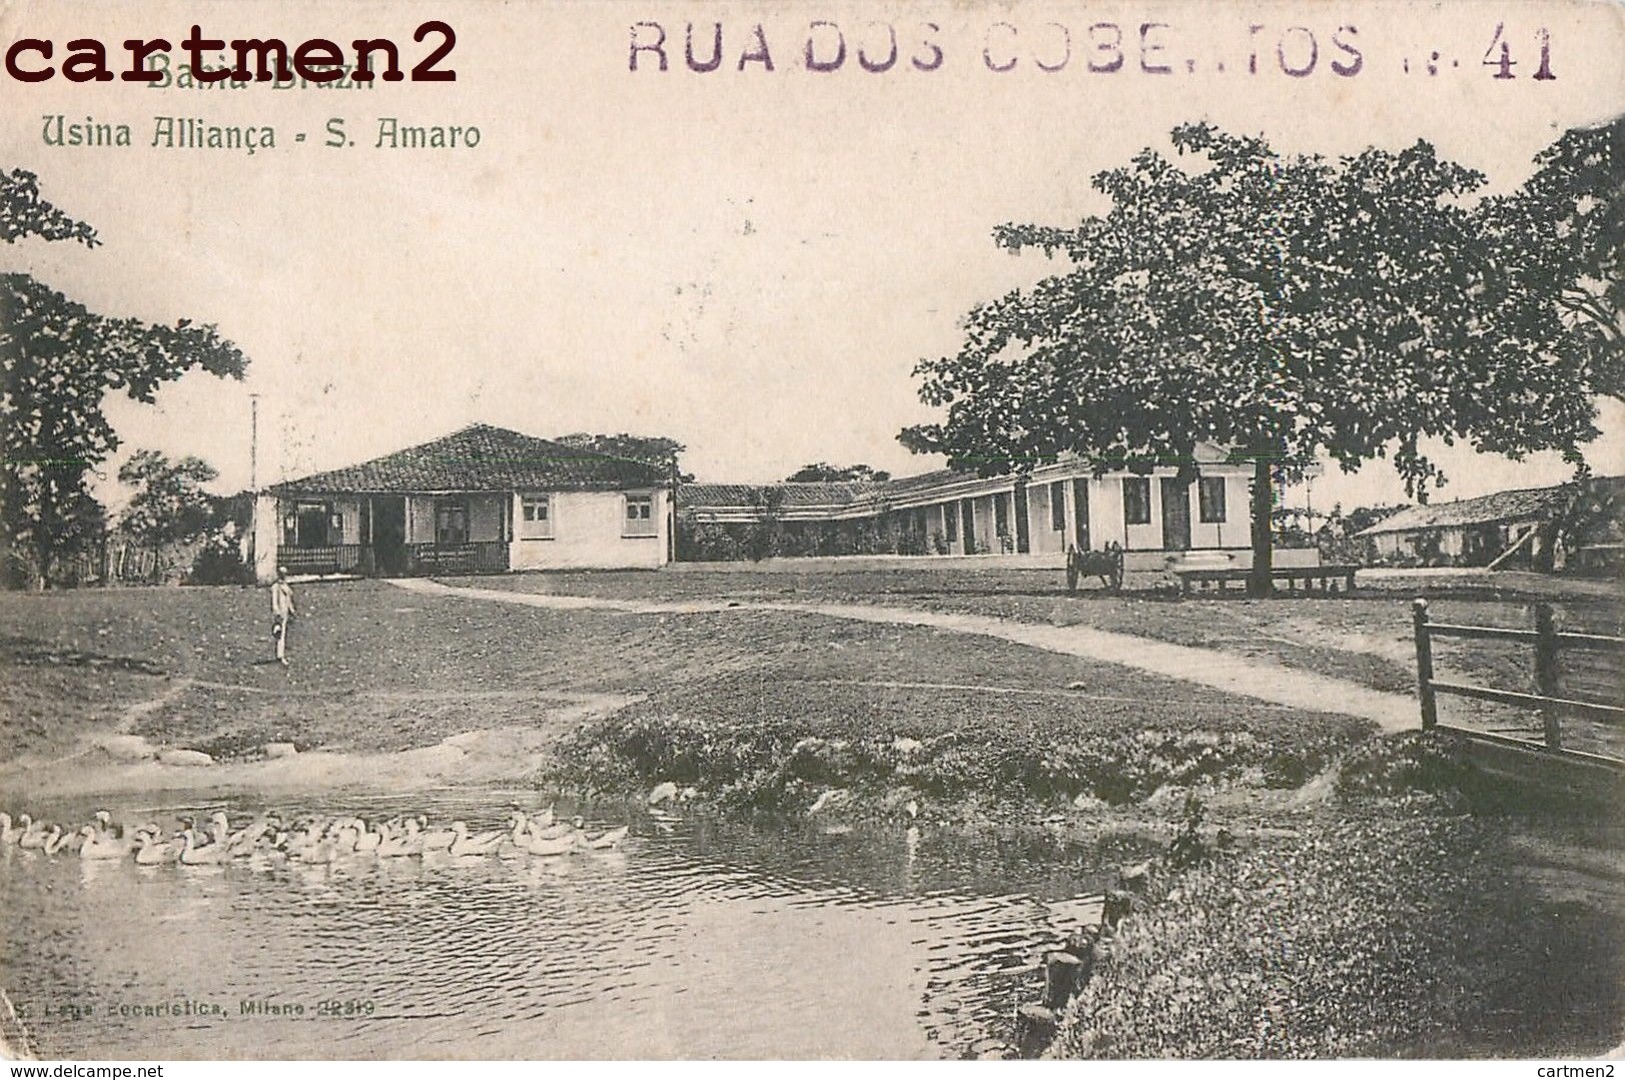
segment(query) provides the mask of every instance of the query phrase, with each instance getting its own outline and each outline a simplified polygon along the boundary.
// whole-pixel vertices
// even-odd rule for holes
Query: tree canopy
[[[1216,444],[1254,465],[1254,591],[1267,591],[1273,466],[1327,456],[1349,471],[1371,458],[1389,457],[1413,495],[1442,479],[1422,447],[1431,438],[1513,456],[1554,448],[1579,461],[1579,446],[1595,437],[1594,372],[1571,335],[1572,320],[1553,301],[1552,265],[1531,266],[1527,254],[1537,229],[1513,226],[1508,205],[1478,198],[1485,176],[1439,157],[1425,140],[1397,152],[1374,148],[1338,160],[1278,153],[1262,138],[1229,134],[1206,124],[1186,124],[1171,132],[1177,161],[1151,148],[1093,179],[1112,207],[1068,229],[1016,223],[994,230],[999,246],[1066,258],[1062,272],[971,310],[961,350],[917,365],[922,400],[947,410],[944,421],[906,429],[900,438],[916,451],[945,453],[952,465],[986,474],[1023,470],[1070,452],[1108,466],[1170,464],[1191,475],[1198,443]],[[1560,200],[1553,197],[1539,212],[1550,221]],[[1578,259],[1559,263],[1573,281]]]
[[[1492,227],[1506,234],[1509,249],[1520,255],[1519,284],[1557,307],[1565,316],[1567,335],[1562,347],[1588,368],[1585,383],[1596,392],[1625,400],[1625,115],[1603,125],[1570,130],[1536,158],[1537,171],[1514,193],[1487,200],[1484,214]]]
[[[890,479],[890,473],[883,470],[877,470],[866,464],[861,463],[847,466],[835,466],[822,461],[804,466],[788,477],[786,482],[883,482]]]
[[[155,550],[167,545],[194,539],[208,530],[215,521],[215,499],[204,486],[218,478],[218,471],[201,458],[188,455],[174,462],[160,451],[139,450],[118,470],[118,480],[135,490],[121,517],[122,526],[138,541]]]
[[[87,474],[119,448],[119,438],[102,410],[106,394],[121,393],[136,401],[151,403],[162,385],[197,367],[218,376],[241,378],[248,362],[239,349],[207,325],[194,325],[182,318],[173,327],[96,314],[26,273],[0,274],[0,414],[5,416],[0,482],[0,517],[9,551],[27,558],[35,578],[48,585],[54,553],[67,550],[84,531],[81,519],[91,498],[86,485]],[[11,243],[28,237],[96,244],[95,231],[42,200],[32,173],[0,170],[0,237]],[[14,560],[7,576],[18,578],[18,565]]]
[[[686,451],[686,446],[670,438],[655,436],[645,436],[623,433],[614,435],[574,433],[555,439],[558,443],[579,449],[584,449],[622,459],[657,465],[670,470],[679,483],[692,483],[694,476],[680,472],[680,455]]]
[[[7,170],[0,168],[0,241],[10,243],[31,235],[50,241],[73,240],[94,248],[100,243],[93,228],[71,217],[41,197],[36,174],[21,169]]]

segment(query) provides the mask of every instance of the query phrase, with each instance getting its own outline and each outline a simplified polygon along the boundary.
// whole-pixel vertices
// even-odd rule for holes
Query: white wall
[[[252,532],[254,551],[254,568],[256,579],[264,585],[274,580],[277,566],[277,556],[281,535],[279,500],[274,495],[257,494],[254,502]]]
[[[652,514],[656,527],[655,535],[646,537],[624,537],[625,505],[622,492],[551,492],[551,539],[514,539],[510,545],[510,566],[511,570],[581,568],[656,568],[665,564],[669,530],[667,492],[655,491]],[[512,511],[518,519],[522,511],[516,494]]]

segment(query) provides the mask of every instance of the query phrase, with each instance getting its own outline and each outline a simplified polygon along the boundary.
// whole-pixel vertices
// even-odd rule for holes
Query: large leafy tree
[[[49,586],[56,552],[66,551],[83,532],[86,507],[93,504],[86,476],[118,448],[120,440],[102,410],[105,397],[115,392],[150,404],[162,385],[197,367],[219,376],[242,377],[247,362],[240,350],[210,326],[193,325],[184,318],[171,327],[96,314],[25,273],[0,274],[0,407],[3,459],[0,463],[0,523],[8,549],[25,556],[36,579]],[[22,170],[0,171],[0,237],[10,244],[29,237],[97,244],[95,232],[40,198],[36,177]]]
[[[199,457],[186,456],[174,462],[158,450],[139,450],[118,470],[118,480],[133,489],[133,494],[121,517],[122,527],[137,541],[153,551],[153,577],[160,577],[162,551],[166,546],[198,539],[215,524],[216,499],[204,487],[219,477],[217,470]]]
[[[1558,308],[1564,317],[1566,336],[1563,347],[1585,366],[1587,383],[1597,392],[1625,400],[1625,115],[1603,125],[1570,130],[1536,158],[1537,171],[1514,193],[1485,200],[1484,215],[1488,225],[1500,235],[1505,249],[1522,260],[1508,271],[1516,274],[1519,284]]]
[[[1278,474],[1311,457],[1330,457],[1348,471],[1374,457],[1389,457],[1415,496],[1442,478],[1421,447],[1429,437],[1513,456],[1556,448],[1578,460],[1578,447],[1597,435],[1589,364],[1565,344],[1566,320],[1523,257],[1528,231],[1495,226],[1475,196],[1486,178],[1438,157],[1425,141],[1396,153],[1375,148],[1338,160],[1277,153],[1264,141],[1193,123],[1173,129],[1178,162],[1150,148],[1094,180],[1112,208],[1071,228],[1007,224],[994,232],[1000,246],[1066,257],[1062,272],[971,311],[959,353],[918,364],[922,400],[946,409],[945,421],[906,429],[903,442],[984,474],[1019,471],[1071,451],[1106,467],[1175,464],[1189,477],[1198,443],[1216,443],[1254,466],[1251,593],[1270,591],[1270,520]]]

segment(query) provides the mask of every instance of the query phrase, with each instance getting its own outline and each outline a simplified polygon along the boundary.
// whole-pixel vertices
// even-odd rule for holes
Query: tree
[[[1517,275],[1519,287],[1531,290],[1564,313],[1567,335],[1562,346],[1588,367],[1587,382],[1596,392],[1625,399],[1625,115],[1600,126],[1570,130],[1536,158],[1537,171],[1514,193],[1486,200],[1485,217],[1521,261],[1507,270]]]
[[[166,455],[154,450],[139,450],[118,471],[119,482],[134,488],[134,493],[122,517],[122,526],[133,538],[154,553],[153,574],[155,579],[161,575],[161,553],[166,546],[198,539],[215,524],[215,499],[203,486],[218,478],[218,471],[201,458],[187,456],[172,462]]]
[[[1420,446],[1429,437],[1513,456],[1555,448],[1574,459],[1597,431],[1587,367],[1564,343],[1565,322],[1546,294],[1524,291],[1517,230],[1498,228],[1472,199],[1486,178],[1440,158],[1425,141],[1396,153],[1373,148],[1339,160],[1277,154],[1265,141],[1197,124],[1175,127],[1170,141],[1189,166],[1149,149],[1093,180],[1112,208],[1069,229],[1022,224],[995,229],[995,242],[1015,252],[1033,248],[1071,260],[1064,271],[971,311],[960,352],[918,364],[922,400],[947,410],[946,420],[903,431],[904,444],[987,474],[1024,470],[1072,452],[1106,468],[1173,464],[1189,479],[1198,442],[1216,444],[1253,466],[1251,594],[1270,592],[1270,526],[1278,471],[1324,454],[1346,470],[1387,455],[1415,497],[1442,478]]]
[[[247,362],[240,350],[208,326],[196,326],[183,318],[172,327],[95,314],[27,274],[0,275],[0,413],[5,416],[0,482],[0,525],[12,554],[26,556],[36,578],[48,587],[55,553],[67,550],[79,532],[88,495],[86,473],[118,449],[119,439],[103,413],[104,396],[115,391],[150,404],[160,386],[197,367],[218,376],[242,377]],[[41,199],[32,173],[0,170],[0,237],[11,243],[27,237],[97,244],[94,231]]]
[[[47,240],[74,240],[93,248],[100,243],[93,228],[74,219],[41,197],[38,188],[38,179],[35,174],[19,169],[8,171],[0,167],[0,239],[8,244],[31,235]]]
[[[607,435],[583,433],[574,433],[555,439],[560,444],[578,449],[583,449],[610,456],[659,466],[668,470],[677,483],[692,483],[694,476],[680,471],[680,455],[686,451],[686,446],[670,438],[627,434]]]
[[[877,470],[866,464],[858,464],[842,467],[820,462],[806,465],[787,478],[787,482],[851,482],[880,483],[890,479],[890,472]]]

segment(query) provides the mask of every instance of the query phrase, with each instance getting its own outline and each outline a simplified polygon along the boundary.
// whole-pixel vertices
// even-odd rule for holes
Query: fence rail
[[[1606,651],[1625,654],[1625,638],[1596,634],[1558,631],[1550,604],[1536,604],[1534,630],[1430,622],[1427,602],[1420,598],[1412,602],[1421,724],[1424,731],[1440,730],[1500,745],[1509,745],[1596,764],[1601,763],[1625,770],[1625,758],[1570,749],[1564,746],[1561,722],[1565,716],[1611,723],[1625,722],[1625,706],[1562,696],[1560,654],[1564,649]],[[1435,638],[1509,641],[1533,646],[1534,694],[1437,679],[1434,674],[1433,643]],[[1542,716],[1543,738],[1539,742],[1438,722],[1438,695],[1446,695],[1529,708]]]

